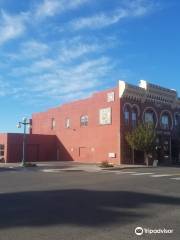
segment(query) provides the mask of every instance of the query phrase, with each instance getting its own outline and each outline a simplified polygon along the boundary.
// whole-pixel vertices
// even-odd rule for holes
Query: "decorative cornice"
[[[144,80],[140,80],[139,86],[132,85],[120,80],[119,83],[119,97],[122,98],[126,98],[138,101],[144,102],[149,101],[147,102],[152,102],[158,105],[163,104],[171,106],[173,108],[180,108],[180,98],[178,98],[177,93],[175,90],[168,89],[154,84],[148,83],[148,82]]]

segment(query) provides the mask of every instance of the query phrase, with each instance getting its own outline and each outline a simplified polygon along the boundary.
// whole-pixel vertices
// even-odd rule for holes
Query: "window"
[[[170,127],[170,117],[168,113],[166,113],[162,115],[161,120],[161,127],[164,129],[169,129]]]
[[[115,100],[115,96],[114,92],[110,92],[108,93],[107,94],[107,102],[111,102]]]
[[[65,121],[65,126],[66,128],[70,128],[70,119],[68,117]]]
[[[136,127],[137,123],[137,112],[134,108],[132,111],[132,126],[135,127]]]
[[[126,106],[124,110],[124,117],[125,125],[129,125],[130,115],[130,111],[129,107]]]
[[[175,125],[176,127],[180,125],[180,114],[179,113],[175,113],[175,119],[174,117],[175,121]]]
[[[145,123],[154,123],[153,113],[151,112],[146,112],[145,115]]]
[[[4,154],[5,146],[2,144],[0,144],[0,160],[3,160],[4,158]]]
[[[104,109],[100,109],[99,112],[99,121],[100,125],[112,124],[111,123],[111,108],[102,108]]]
[[[55,119],[53,117],[51,120],[51,129],[54,129],[56,124]]]
[[[144,114],[144,122],[148,124],[156,124],[157,119],[156,118],[155,112],[152,110],[147,110]]]
[[[80,126],[88,126],[88,116],[86,115],[84,115],[80,117]]]

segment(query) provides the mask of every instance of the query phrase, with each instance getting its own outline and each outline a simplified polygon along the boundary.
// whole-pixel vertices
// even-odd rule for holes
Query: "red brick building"
[[[128,84],[120,80],[118,86],[112,89],[96,93],[89,98],[62,105],[58,107],[50,109],[45,112],[32,114],[32,133],[27,136],[27,159],[30,161],[48,161],[52,160],[63,161],[76,161],[80,162],[95,163],[107,160],[118,164],[123,163],[127,163],[131,164],[134,156],[135,163],[144,163],[143,152],[132,151],[125,141],[125,136],[128,131],[137,126],[138,122],[153,122],[156,128],[157,136],[156,140],[159,151],[159,161],[163,163],[168,162],[179,162],[179,154],[173,143],[175,132],[178,126],[180,113],[180,101],[175,90],[167,89],[156,85],[150,84],[141,79],[139,86]],[[6,135],[0,134],[0,145],[4,154],[4,161],[20,161],[21,156],[17,154],[14,158],[9,156],[18,151],[13,149],[12,144],[22,145],[22,135]],[[19,153],[21,151],[19,146]]]
[[[33,134],[28,134],[26,140],[26,160],[29,161],[50,161],[56,159],[55,152],[56,154],[56,144],[57,140],[55,136],[51,136],[46,135],[45,138],[43,135]],[[3,162],[19,162],[22,160],[22,156],[23,148],[22,150],[23,138],[23,134],[9,133],[5,133],[7,134],[0,134],[0,161]]]

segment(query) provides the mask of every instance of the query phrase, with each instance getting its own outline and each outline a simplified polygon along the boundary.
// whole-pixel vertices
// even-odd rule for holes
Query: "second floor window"
[[[80,126],[88,126],[88,116],[86,115],[84,115],[80,117]]]
[[[175,127],[176,127],[180,126],[180,114],[178,113],[176,113],[175,116]]]
[[[1,161],[4,157],[4,149],[5,151],[4,147],[5,148],[3,144],[0,144],[0,159]]]
[[[151,124],[155,124],[155,118],[154,120],[155,116],[154,118],[154,113],[150,111],[146,111],[148,112],[145,112],[144,119],[145,123]]]
[[[163,114],[161,120],[161,125],[163,129],[169,129],[170,127],[170,122],[169,115],[167,114]]]
[[[130,111],[128,107],[125,107],[124,112],[124,120],[126,125],[130,124],[129,123],[130,117]]]
[[[135,127],[136,127],[137,123],[137,114],[136,110],[133,110],[132,113],[132,126]]]
[[[66,128],[70,128],[70,119],[68,117],[65,121],[65,126]]]
[[[54,118],[52,118],[51,121],[51,129],[55,129],[56,122]]]

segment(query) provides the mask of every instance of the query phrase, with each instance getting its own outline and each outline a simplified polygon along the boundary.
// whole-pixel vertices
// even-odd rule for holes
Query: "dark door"
[[[22,160],[22,145],[20,144],[10,144],[8,152],[8,157],[9,155],[8,160],[10,162],[21,162]]]
[[[30,162],[34,162],[38,161],[39,150],[38,145],[34,144],[28,144],[27,147],[27,155],[26,155],[27,157],[27,161]]]

